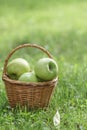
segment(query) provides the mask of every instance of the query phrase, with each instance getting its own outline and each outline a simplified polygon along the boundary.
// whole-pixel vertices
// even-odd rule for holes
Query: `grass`
[[[54,0],[42,1],[37,0],[32,1],[24,0],[26,1],[21,0],[14,2],[14,4],[12,0],[4,0],[0,2],[0,130],[39,130],[37,129],[44,130],[56,130],[52,120],[54,115],[58,109],[61,117],[60,130],[86,130],[87,128],[87,70],[87,35],[86,37],[87,32],[86,27],[87,29],[87,4],[86,0],[80,1],[82,0],[66,0],[66,3],[64,0],[58,1]],[[31,44],[35,43],[44,47],[52,54],[57,62],[59,67],[59,71],[58,75],[59,77],[59,81],[49,106],[46,111],[41,109],[36,111],[35,110],[27,112],[26,108],[22,110],[17,108],[11,110],[9,106],[4,86],[2,79],[2,70],[4,65],[4,61],[6,57],[13,48],[24,43],[31,43]],[[34,62],[31,57],[36,60],[43,54],[33,50],[23,49],[15,54],[16,57],[22,56]]]

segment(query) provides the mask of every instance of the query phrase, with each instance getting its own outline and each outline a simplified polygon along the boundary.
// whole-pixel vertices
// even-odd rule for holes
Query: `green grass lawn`
[[[55,126],[53,124],[53,117],[58,108],[60,114],[61,120],[60,127],[56,129],[64,130],[87,130],[87,2],[86,0],[80,1],[82,0],[72,0],[74,1],[68,0],[64,1],[64,0],[59,1],[55,0],[42,1],[39,0],[35,1],[35,0],[31,1],[25,0],[26,1],[21,0],[13,2],[12,0],[4,0],[0,2],[0,130],[56,130]],[[29,43],[33,44],[34,43],[42,46],[46,48],[54,57],[58,64],[59,68],[59,74],[58,72],[59,81],[51,101],[47,110],[35,110],[27,112],[26,108],[25,110],[19,109],[11,110],[8,102],[3,81],[2,80],[2,73],[4,62],[6,57],[12,49],[19,45],[23,44],[25,43]],[[30,50],[27,48],[20,51],[14,55],[20,58],[20,56],[32,61],[32,64],[38,58],[42,56],[42,53],[40,53],[34,49]]]

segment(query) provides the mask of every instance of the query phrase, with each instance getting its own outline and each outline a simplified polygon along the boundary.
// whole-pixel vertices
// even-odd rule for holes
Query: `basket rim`
[[[54,83],[58,81],[58,76],[52,80],[48,81],[38,82],[23,82],[16,80],[10,79],[5,73],[2,77],[2,80],[5,82],[6,81],[12,84],[14,84],[24,86],[26,85],[27,86],[31,85],[36,86],[38,85],[43,86],[44,84],[44,86],[48,84],[48,85],[52,83]]]

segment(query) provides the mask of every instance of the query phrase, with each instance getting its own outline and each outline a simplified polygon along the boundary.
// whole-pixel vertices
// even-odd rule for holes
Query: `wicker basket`
[[[9,79],[9,77],[7,75],[6,69],[8,62],[8,61],[15,51],[16,51],[22,48],[27,47],[32,47],[40,49],[42,51],[47,54],[48,57],[52,58],[52,56],[47,50],[42,47],[35,44],[24,44],[22,45],[21,45],[12,50],[8,56],[7,57],[5,61],[4,66],[2,78],[4,82],[5,86],[8,99],[9,103],[11,107],[12,108],[16,107],[18,105],[23,106],[27,106],[29,108],[43,108],[48,106],[50,99],[52,95],[54,89],[57,83],[58,79],[58,78],[51,80],[53,81],[42,82],[34,83],[36,82],[29,83],[25,83],[15,80]]]

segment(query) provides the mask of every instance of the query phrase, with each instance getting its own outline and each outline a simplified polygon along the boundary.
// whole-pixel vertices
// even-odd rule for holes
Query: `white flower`
[[[58,111],[58,109],[55,115],[54,114],[53,120],[54,126],[58,126],[60,123],[60,115]]]

